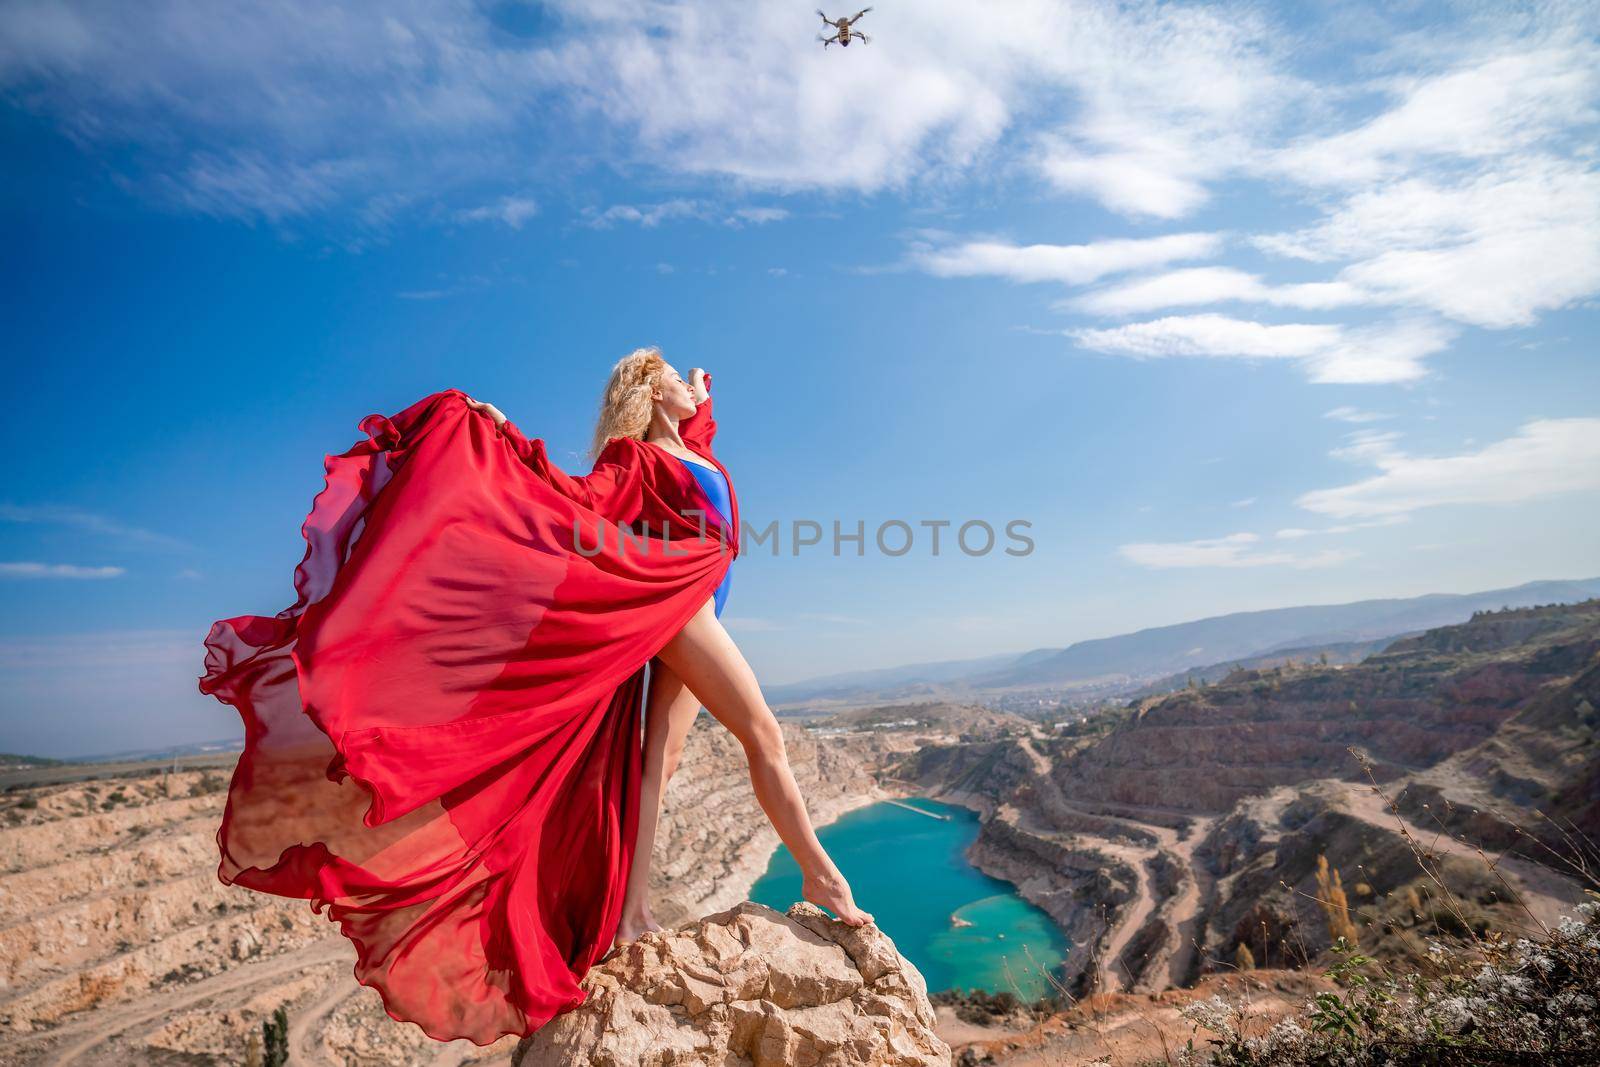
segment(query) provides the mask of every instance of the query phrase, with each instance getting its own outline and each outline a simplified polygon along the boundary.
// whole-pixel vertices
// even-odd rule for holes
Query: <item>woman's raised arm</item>
[[[680,437],[690,447],[710,453],[716,429],[710,390],[711,374],[694,367],[690,375],[690,383],[697,405],[695,413],[679,421],[677,429]]]
[[[569,475],[549,460],[543,439],[528,439],[509,418],[498,427],[523,463],[549,485],[573,501],[613,521],[629,523],[639,518],[644,508],[644,487],[648,471],[638,452],[641,443],[630,438],[616,438],[609,442],[597,458],[590,474],[579,476]]]

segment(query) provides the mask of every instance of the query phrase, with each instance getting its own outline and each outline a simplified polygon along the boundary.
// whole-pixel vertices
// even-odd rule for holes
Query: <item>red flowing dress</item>
[[[738,551],[738,502],[727,526],[684,463],[661,448],[629,437],[610,441],[587,476],[571,477],[550,463],[543,443],[468,407],[464,393],[451,389],[427,396],[396,415],[361,420],[367,439],[325,460],[326,480],[302,528],[307,550],[293,577],[297,602],[275,616],[239,616],[212,625],[199,689],[238,709],[247,734],[218,834],[221,882],[308,901],[355,944],[355,978],[378,990],[391,1017],[418,1024],[432,1038],[488,1044],[506,1034],[527,1034],[586,999],[578,981],[610,949],[618,924],[638,823],[644,666],[711,597]],[[678,428],[685,443],[727,475],[710,451],[715,425],[709,397]]]

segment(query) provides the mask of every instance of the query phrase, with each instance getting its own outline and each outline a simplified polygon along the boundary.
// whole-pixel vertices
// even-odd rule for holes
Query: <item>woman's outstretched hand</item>
[[[694,401],[697,405],[703,402],[708,396],[708,385],[709,375],[701,368],[695,367],[690,370],[690,386]]]
[[[467,397],[466,402],[469,407],[475,410],[488,415],[493,419],[497,426],[501,426],[507,421],[507,417],[501,412],[494,405]]]

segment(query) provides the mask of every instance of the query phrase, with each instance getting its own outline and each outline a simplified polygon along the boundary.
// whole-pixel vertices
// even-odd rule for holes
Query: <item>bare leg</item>
[[[649,874],[660,809],[666,786],[679,763],[685,739],[700,709],[700,702],[675,673],[658,658],[652,661],[646,710],[640,805],[633,863],[626,889],[621,920],[613,945],[619,945],[634,939],[647,930],[661,930],[649,910],[648,892]]]
[[[872,916],[856,907],[846,880],[818,841],[788,762],[780,724],[764,700],[753,671],[716,616],[710,600],[658,654],[718,720],[732,732],[745,751],[757,800],[803,871],[802,897],[826,909],[851,926],[872,922]]]

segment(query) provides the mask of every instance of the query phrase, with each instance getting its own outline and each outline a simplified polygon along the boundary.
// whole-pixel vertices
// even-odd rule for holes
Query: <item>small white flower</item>
[[[1261,1041],[1261,1051],[1265,1054],[1269,1054],[1289,1051],[1302,1043],[1308,1035],[1293,1019],[1284,1019],[1272,1027]]]
[[[1502,977],[1501,982],[1502,989],[1516,996],[1526,996],[1531,990],[1531,982],[1524,976],[1513,974],[1507,974]]]
[[[1179,1009],[1179,1015],[1193,1024],[1230,1038],[1236,1035],[1233,1021],[1237,1016],[1237,1011],[1219,996],[1214,995],[1207,1000],[1194,1002]]]
[[[1442,1028],[1451,1033],[1460,1032],[1473,1018],[1466,999],[1459,997],[1451,997],[1440,1001],[1435,1006],[1435,1016]]]

